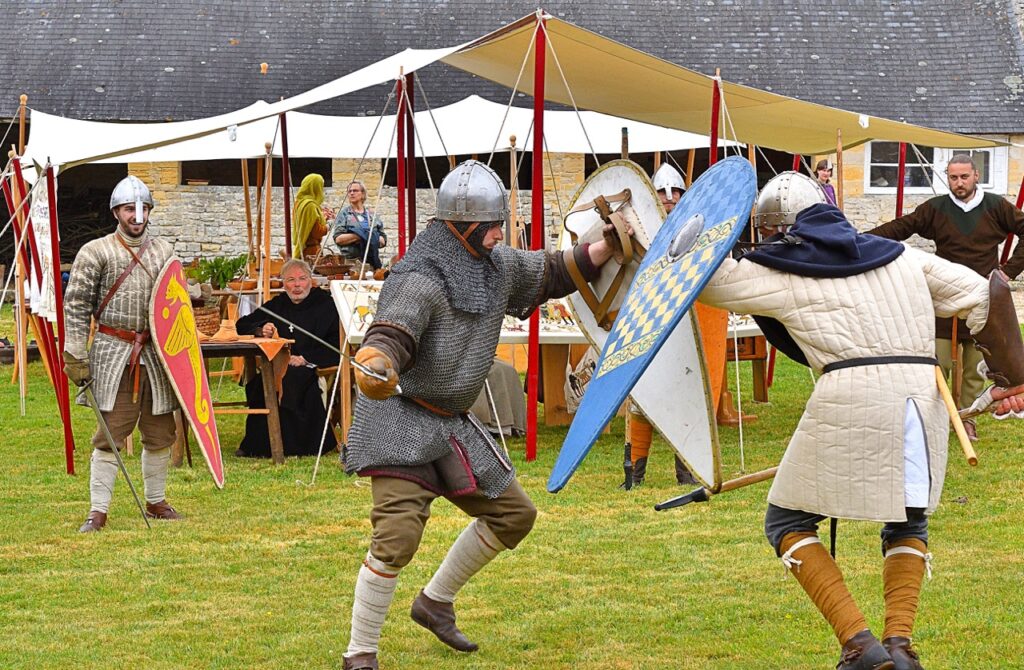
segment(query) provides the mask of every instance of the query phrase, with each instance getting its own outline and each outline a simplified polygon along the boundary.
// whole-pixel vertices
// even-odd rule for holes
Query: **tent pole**
[[[515,221],[518,203],[517,164],[516,139],[516,135],[510,135],[509,139],[510,147],[509,151],[510,167],[509,181],[510,187],[510,196],[509,201],[510,211],[508,220],[506,223],[506,236],[508,245],[512,248],[520,248],[517,232],[517,227]]]
[[[24,155],[26,141],[26,108],[28,95],[22,93],[19,98],[19,136],[18,153],[19,157]]]
[[[416,186],[417,176],[414,115],[415,109],[414,74],[406,74],[404,78],[407,102],[406,109],[406,142],[407,164],[406,172],[407,190],[407,221],[408,243],[412,243],[416,235]]]
[[[904,184],[906,168],[906,154],[907,148],[906,143],[900,141],[899,146],[898,157],[898,168],[896,189],[895,218],[899,218],[903,215],[904,195]]]
[[[660,167],[661,163],[661,151],[655,151],[654,154],[654,158],[653,169],[655,174]]]
[[[844,182],[843,159],[843,150],[841,129],[837,129],[837,145],[836,176],[836,185],[837,205],[839,209],[843,209],[844,203]]]
[[[801,166],[801,162],[802,156],[799,154],[794,154],[793,157],[792,170],[799,173]]]
[[[628,127],[621,127],[621,159],[629,159],[629,153]]]
[[[251,277],[252,273],[253,245],[253,224],[250,197],[250,187],[248,175],[248,159],[243,158],[241,161],[241,172],[245,205],[245,211],[247,231],[247,272]]]
[[[545,82],[546,32],[542,10],[537,10],[536,19],[539,25],[535,33],[534,58],[534,106],[533,111],[531,209],[531,249],[536,250],[544,249],[544,189],[543,158]],[[534,310],[529,321],[527,388],[527,416],[526,461],[536,460],[537,450],[539,363],[539,310]],[[554,403],[554,398],[545,398],[547,402]]]
[[[696,149],[691,147],[688,152],[686,173],[685,178],[685,185],[688,190],[692,183],[692,176],[695,165],[695,157]]]
[[[398,89],[398,108],[396,120],[397,125],[396,134],[397,208],[398,230],[398,254],[400,258],[405,255],[407,239],[406,214],[406,152],[405,148],[406,128],[406,103],[405,78],[401,68],[395,85]]]
[[[1000,265],[1005,265],[1009,259],[1011,249],[1013,240],[1013,233],[1008,234],[1001,254]],[[1024,176],[1022,176],[1022,181],[1017,195],[1016,204],[1017,209],[1021,209],[1024,204]]]
[[[279,116],[280,121],[282,156],[282,175],[283,197],[284,231],[286,253],[291,257],[293,248],[292,243],[291,195],[290,188],[291,184],[289,155],[288,150],[288,137],[287,132],[286,113],[282,112]],[[300,249],[298,259],[303,255]]]
[[[51,256],[53,271],[57,332],[57,349],[63,352],[65,337],[63,295],[61,289],[61,263],[58,230],[57,203],[55,178],[52,165],[48,165],[46,169],[50,231]],[[67,474],[74,474],[74,460],[73,456],[75,448],[71,422],[68,381],[62,367],[54,365],[54,372],[56,383],[57,399],[64,430],[65,453]]]
[[[265,185],[264,194],[265,198],[264,205],[263,242],[264,260],[262,278],[262,294],[264,304],[270,300],[270,289],[269,282],[270,278],[271,242],[272,164],[272,147],[270,143],[265,143],[265,149],[266,153],[264,159],[266,165],[264,173],[264,181]]]
[[[720,85],[720,69],[716,67],[716,72],[713,82],[713,86],[710,129],[709,167],[715,164],[718,159],[718,134],[721,98]]]
[[[256,192],[255,203],[257,208],[255,218],[255,233],[254,256],[256,261],[257,271],[264,265],[260,259],[262,258],[262,245],[263,209],[262,205],[263,181],[263,177],[265,165],[265,156],[262,156],[256,160],[256,180],[255,178]]]

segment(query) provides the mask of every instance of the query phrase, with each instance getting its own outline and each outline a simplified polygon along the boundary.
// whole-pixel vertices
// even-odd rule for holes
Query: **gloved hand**
[[[359,388],[367,397],[376,400],[383,400],[394,394],[398,384],[398,375],[390,358],[383,352],[371,346],[363,346],[357,352],[355,358],[356,362],[386,377],[388,381],[383,381],[370,376],[357,368],[355,370],[356,381]]]
[[[63,369],[69,379],[75,384],[80,387],[85,386],[92,378],[88,360],[81,360],[73,356],[69,352],[65,351],[63,355],[64,364]]]

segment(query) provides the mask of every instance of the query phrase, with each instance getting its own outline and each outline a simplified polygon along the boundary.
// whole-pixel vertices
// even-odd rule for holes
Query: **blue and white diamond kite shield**
[[[548,481],[547,490],[553,493],[563,488],[653,359],[661,346],[693,303],[735,243],[747,221],[756,195],[756,176],[748,161],[738,157],[730,157],[717,163],[701,176],[682,197],[657,234],[636,275],[605,344],[596,372],[577,411]]]

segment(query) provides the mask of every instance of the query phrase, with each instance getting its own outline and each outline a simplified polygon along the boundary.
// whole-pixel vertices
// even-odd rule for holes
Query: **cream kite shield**
[[[184,415],[192,428],[218,488],[223,488],[224,480],[223,463],[211,397],[202,357],[197,330],[181,262],[172,258],[159,273],[150,303],[150,323],[153,345],[167,373]]]
[[[721,482],[721,471],[717,433],[698,326],[693,310],[682,318],[630,393],[630,397],[703,484],[714,489]],[[573,197],[561,240],[563,249],[571,246],[570,236],[580,243],[600,241],[605,223],[598,198],[603,197],[609,209],[634,229],[634,239],[646,249],[662,227],[666,213],[646,173],[632,161],[616,160],[604,164],[588,178]],[[569,306],[586,337],[596,349],[603,350],[613,322],[642,259],[635,252],[631,261],[624,265],[613,262],[605,264],[598,279],[568,298]]]

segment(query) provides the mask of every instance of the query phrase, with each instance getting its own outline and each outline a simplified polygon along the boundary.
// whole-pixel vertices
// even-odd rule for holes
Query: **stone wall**
[[[196,257],[244,254],[247,247],[247,231],[243,187],[236,186],[181,185],[179,163],[139,163],[129,165],[129,172],[138,176],[150,187],[156,203],[151,226],[154,233],[173,243],[177,254],[186,261]],[[358,178],[366,184],[367,203],[379,212],[384,223],[391,253],[397,252],[397,188],[381,186],[380,162],[375,160],[365,162],[360,167],[358,159],[334,159],[332,163],[332,186],[325,189],[325,204],[338,210],[347,203],[347,186],[359,170]],[[554,239],[560,227],[559,204],[563,210],[583,180],[583,155],[551,154],[550,161],[556,171],[554,178],[545,174],[545,219]],[[283,220],[283,188],[271,189],[272,254],[276,255],[284,249]],[[435,210],[435,191],[421,188],[417,193],[417,229],[422,230]],[[524,219],[529,219],[532,200],[530,190],[518,193],[516,209]],[[256,217],[255,187],[250,187],[250,196],[254,226]]]

